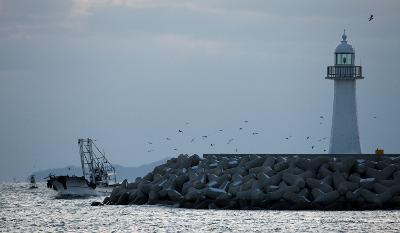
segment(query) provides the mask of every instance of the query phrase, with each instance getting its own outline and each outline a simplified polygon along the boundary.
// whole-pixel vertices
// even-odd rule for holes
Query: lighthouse
[[[365,78],[362,75],[362,66],[354,66],[355,58],[355,52],[352,46],[347,41],[347,37],[344,30],[341,43],[336,48],[334,54],[334,66],[328,66],[326,79],[334,80],[334,96],[333,107],[332,124],[330,141],[329,152],[331,154],[361,154],[357,114],[356,89],[356,80]]]

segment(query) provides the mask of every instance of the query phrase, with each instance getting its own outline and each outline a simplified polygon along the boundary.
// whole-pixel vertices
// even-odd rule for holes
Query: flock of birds
[[[197,138],[201,138],[203,140],[207,140],[211,135],[202,135],[197,137],[193,137],[190,139],[190,143],[194,143],[197,139]],[[226,143],[227,144],[229,145],[230,144],[236,139],[233,138],[229,138]],[[182,129],[177,129],[177,134],[184,134],[184,130]],[[216,131],[220,133],[224,132],[224,129],[219,129]],[[149,141],[146,143],[152,146],[154,145],[154,143],[150,141]],[[215,147],[215,143],[209,143],[210,148],[211,147]],[[166,141],[170,141],[173,140],[169,137],[166,137],[165,139]],[[256,132],[253,132],[250,134],[254,135],[258,135],[260,133]],[[153,152],[154,150],[155,149],[150,149],[146,151],[149,152]],[[243,127],[239,127],[239,130],[243,130],[245,128]],[[178,148],[174,148],[171,150],[178,151]],[[245,119],[244,123],[248,123],[250,121],[246,120]],[[185,125],[189,125],[190,124],[189,122],[185,122]],[[238,150],[236,147],[235,152],[238,152]]]
[[[224,133],[224,129],[218,129],[213,133],[205,135],[201,135],[194,137],[189,137],[188,140],[190,143],[194,143],[199,139],[204,142],[211,148],[217,147],[216,146],[216,144],[210,138],[210,137],[215,135],[216,134]],[[151,141],[147,141],[147,143],[151,148],[146,151],[150,153],[156,150],[154,148],[156,144]],[[244,132],[247,127],[248,129],[247,125],[249,122],[247,119],[242,122],[246,125],[236,128],[240,131]],[[229,139],[228,137],[225,143],[228,145],[233,145],[233,141],[238,141],[237,138],[230,137]],[[245,132],[247,133],[251,136],[256,136],[260,134],[260,132],[258,131],[252,130],[249,132]],[[176,136],[181,135],[185,135],[185,130],[183,129],[177,129],[176,132]],[[316,142],[321,142],[328,139],[328,137],[317,138]],[[283,138],[283,140],[290,140],[293,138],[290,134],[289,136]],[[306,135],[305,140],[309,141],[313,140],[311,136],[307,136]],[[172,137],[164,137],[166,138],[162,140],[168,141],[172,141]],[[324,116],[320,116],[320,124],[323,124]],[[311,149],[313,150],[317,147],[314,143],[312,146],[311,144]],[[173,151],[177,151],[180,149],[176,148],[172,148]],[[234,149],[235,153],[239,152],[238,151],[238,148]],[[190,124],[191,123],[187,122],[185,124],[186,126]],[[328,150],[324,149],[323,151],[325,152]]]
[[[304,140],[311,142],[310,146],[312,150],[316,149],[316,145],[328,139],[330,137],[313,138],[315,137],[309,136],[305,136]],[[218,129],[218,130],[213,133],[215,134],[202,135],[195,137],[190,137],[190,143],[195,143],[199,138],[203,141],[207,142],[210,137],[215,135],[217,133],[223,133],[225,129]],[[148,153],[155,151],[154,147],[155,145],[152,141],[148,141],[147,144],[152,148],[147,150]],[[239,141],[235,138],[230,137],[226,142],[227,146],[233,143],[235,141]],[[179,135],[184,135],[185,133],[183,129],[177,129],[176,133]],[[253,130],[250,134],[252,136],[256,136],[260,134],[259,130],[258,132]],[[214,148],[216,146],[215,142],[208,142],[208,144],[210,148]],[[322,125],[325,118],[322,115],[318,117],[320,118],[319,124]],[[282,139],[286,141],[290,140],[294,137],[291,135],[287,136]],[[165,141],[172,141],[172,137],[167,137],[166,136]],[[245,127],[243,126],[238,128],[239,131],[244,131]],[[377,119],[377,115],[373,115],[372,117],[373,119]],[[248,124],[249,122],[250,121],[246,120],[242,123]],[[177,151],[180,149],[176,148],[172,148],[173,151]],[[235,153],[239,152],[238,151],[238,148],[234,149]],[[190,124],[191,123],[187,122],[185,124],[186,126]],[[327,149],[323,149],[323,152],[327,152]],[[313,141],[312,142],[313,139],[317,139]]]
[[[201,135],[200,139],[204,140],[207,140],[210,135]],[[328,139],[328,137],[324,137],[317,139],[317,142],[321,142]],[[226,144],[231,144],[235,139],[236,138],[229,138]],[[369,22],[373,20],[374,20],[374,16],[375,15],[371,14],[368,19]],[[259,135],[259,132],[254,131],[250,133],[253,136]],[[196,141],[196,137],[194,137],[190,139],[190,143],[194,143]],[[179,134],[184,134],[184,132],[182,129],[178,129],[177,132]],[[324,116],[319,117],[321,121],[318,123],[321,125],[323,124],[322,120],[324,119]],[[210,148],[215,147],[215,143],[209,143]],[[169,137],[164,138],[167,142],[173,140]],[[314,143],[312,146],[311,144],[311,149],[313,150],[317,147]],[[293,136],[289,136],[284,138],[286,140],[290,140]],[[311,136],[306,136],[305,140],[311,140]],[[154,151],[154,149],[148,149],[147,152],[149,152],[149,153]],[[152,146],[153,146],[153,142],[149,141],[147,143]],[[224,130],[225,129],[220,129],[216,132],[223,132]],[[246,124],[250,122],[247,120],[242,121]],[[240,127],[238,128],[240,131],[244,129],[244,127]],[[190,123],[185,121],[185,125],[189,125]],[[178,151],[178,148],[173,148],[174,151]],[[235,152],[238,152],[238,149],[236,147]],[[375,119],[378,117],[374,116],[372,117]],[[322,150],[325,152],[328,150],[324,149]]]

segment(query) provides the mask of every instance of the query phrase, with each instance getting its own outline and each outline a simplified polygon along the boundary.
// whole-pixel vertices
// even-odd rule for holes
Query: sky
[[[357,81],[358,118],[362,153],[373,153],[377,147],[385,149],[385,153],[399,153],[400,78],[398,72],[400,57],[400,1],[374,1],[370,0],[328,1],[205,0],[199,1],[181,0],[0,0],[0,180],[25,177],[35,170],[80,164],[77,138],[94,138],[111,162],[127,166],[136,166],[179,154],[236,153],[323,153],[328,150],[333,102],[333,81],[324,79],[327,66],[333,65],[335,47],[339,44],[344,29],[356,52],[356,64],[363,66],[364,80]],[[372,13],[375,19],[369,23],[368,18]]]

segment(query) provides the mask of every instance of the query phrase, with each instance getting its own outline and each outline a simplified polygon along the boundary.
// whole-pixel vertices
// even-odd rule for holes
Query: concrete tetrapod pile
[[[319,209],[323,210],[376,209],[400,209],[400,157],[392,156],[334,155],[318,155],[300,156],[270,155],[266,156],[256,155],[207,156],[202,159],[198,156],[179,155],[179,157],[168,160],[165,164],[155,167],[153,171],[131,183],[123,181],[121,185],[113,190],[110,196],[105,198],[103,203],[112,205],[143,204],[152,204],[172,205],[176,207],[202,209],[273,209],[282,210]]]

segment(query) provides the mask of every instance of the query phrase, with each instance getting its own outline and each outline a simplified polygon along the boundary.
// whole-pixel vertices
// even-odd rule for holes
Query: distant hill
[[[154,167],[165,163],[168,158],[160,160],[147,164],[142,165],[137,167],[127,167],[115,164],[113,164],[116,170],[117,176],[117,180],[121,182],[122,180],[127,179],[129,182],[140,176],[141,177],[152,171]],[[47,177],[50,173],[56,175],[71,175],[82,176],[82,170],[80,166],[68,166],[63,168],[59,168],[49,169],[37,171],[32,174],[36,176],[36,181],[39,182],[44,181],[45,177]]]

